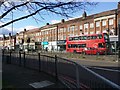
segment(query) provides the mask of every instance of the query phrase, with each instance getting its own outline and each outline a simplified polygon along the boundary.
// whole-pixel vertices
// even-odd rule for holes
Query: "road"
[[[111,81],[120,86],[120,82],[119,84],[120,80],[120,67],[119,62],[107,61],[103,60],[105,61],[101,61],[97,60],[98,61],[92,60],[77,60],[75,59],[71,61],[73,61],[77,62],[77,63],[85,66],[97,73],[102,76]]]
[[[0,90],[2,89],[2,58],[1,47],[0,50]]]

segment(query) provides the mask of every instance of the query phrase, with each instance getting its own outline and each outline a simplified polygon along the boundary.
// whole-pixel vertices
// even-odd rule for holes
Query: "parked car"
[[[100,49],[91,47],[88,47],[83,49],[83,53],[89,55],[96,55],[105,54],[106,53],[105,50]]]

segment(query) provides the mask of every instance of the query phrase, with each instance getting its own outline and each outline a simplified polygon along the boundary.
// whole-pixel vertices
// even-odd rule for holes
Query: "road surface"
[[[0,47],[0,90],[2,89],[2,52]]]

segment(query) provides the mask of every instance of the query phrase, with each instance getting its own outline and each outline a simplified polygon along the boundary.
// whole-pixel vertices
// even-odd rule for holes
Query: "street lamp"
[[[57,31],[56,35],[57,37],[56,36],[57,42],[57,52],[58,50],[58,24],[57,27]]]
[[[120,43],[120,19],[118,22],[119,31],[118,36],[118,51],[119,49],[118,55],[119,60],[120,58],[120,45],[119,47]]]
[[[25,40],[25,35],[26,29],[24,29],[23,34],[23,41],[22,45],[23,45],[23,49],[24,49],[24,45],[23,44],[24,44]]]

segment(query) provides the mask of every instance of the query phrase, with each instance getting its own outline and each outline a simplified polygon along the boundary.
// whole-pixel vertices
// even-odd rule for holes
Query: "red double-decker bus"
[[[72,36],[67,37],[66,42],[66,52],[73,52],[78,53],[76,52],[80,53],[84,53],[82,52],[88,53],[86,52],[90,53],[91,51],[91,54],[103,54],[108,53],[110,48],[110,44],[109,35],[106,33],[103,33],[99,34],[92,34],[86,35]],[[92,48],[90,49],[89,50],[88,52],[88,47],[89,48]]]

